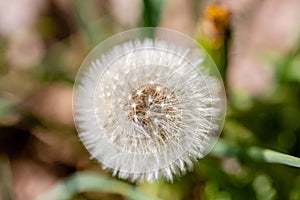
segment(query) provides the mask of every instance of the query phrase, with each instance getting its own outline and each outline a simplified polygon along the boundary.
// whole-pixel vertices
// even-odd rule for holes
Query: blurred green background
[[[263,1],[253,0],[235,1],[231,0],[217,1],[177,0],[35,0],[0,0],[0,7],[0,187],[0,200],[30,200],[38,198],[86,200],[109,199],[162,199],[173,200],[257,199],[262,200],[281,199],[300,200],[300,168],[284,165],[288,164],[300,167],[299,160],[267,150],[273,150],[300,158],[300,0],[273,0]],[[196,163],[194,171],[169,183],[163,181],[153,184],[134,184],[116,179],[106,172],[94,161],[89,160],[89,155],[78,140],[72,117],[72,89],[76,73],[83,59],[94,46],[111,35],[131,28],[144,26],[154,26],[170,28],[191,36],[206,48],[218,66],[225,83],[228,101],[227,115],[220,141],[208,156]]]

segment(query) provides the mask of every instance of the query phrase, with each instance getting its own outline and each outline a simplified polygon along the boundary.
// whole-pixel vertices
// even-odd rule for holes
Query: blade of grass
[[[94,47],[97,44],[107,37],[109,35],[111,35],[112,28],[111,23],[109,27],[108,24],[108,20],[104,16],[100,17],[99,14],[100,11],[98,10],[96,5],[96,1],[91,1],[73,0],[71,5],[73,15],[77,26],[82,35],[86,40],[90,48]]]
[[[0,155],[0,177],[2,188],[2,198],[5,200],[14,200],[15,198],[14,199],[13,187],[11,169],[9,159],[5,156],[4,155]]]
[[[93,44],[94,42],[93,34],[92,33],[89,27],[88,22],[90,19],[94,19],[95,17],[94,9],[90,9],[91,5],[90,6],[91,2],[85,2],[76,0],[72,2],[72,10],[74,17],[76,23],[80,30],[81,31],[82,31],[84,36],[86,36],[87,41],[88,39],[89,44]],[[89,10],[89,12],[83,12],[82,10]],[[82,17],[83,13],[87,15],[87,16],[83,15]]]
[[[230,143],[223,139],[220,139],[216,145],[215,146],[211,153],[212,156],[220,157],[229,156],[236,156],[241,157],[245,156],[255,161],[270,163],[275,163],[282,164],[295,167],[300,168],[300,158],[289,155],[271,150],[258,147],[250,146],[242,146],[235,144]]]
[[[54,199],[65,200],[69,199],[76,194],[86,191],[90,191],[97,192],[95,191],[119,194],[129,199],[136,200],[159,200],[159,198],[151,196],[142,192],[135,187],[124,182],[120,181],[104,176],[100,174],[88,172],[80,172],[82,173],[77,173],[71,176],[57,185],[54,189],[39,198],[41,200],[50,200]]]

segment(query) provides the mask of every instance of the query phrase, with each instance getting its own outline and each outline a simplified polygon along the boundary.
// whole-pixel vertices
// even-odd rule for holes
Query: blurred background
[[[206,1],[194,0],[67,0],[0,0],[0,200],[31,200],[46,193],[63,180],[77,172],[87,171],[105,175],[108,179],[127,187],[133,188],[150,196],[173,200],[257,199],[262,200],[281,199],[300,200],[300,169],[291,167],[258,161],[234,149],[257,147],[271,149],[300,158],[300,0],[239,0]],[[116,33],[132,28],[145,26],[155,26],[173,29],[188,35],[205,47],[215,61],[222,75],[226,87],[228,102],[227,117],[221,137],[223,142],[232,145],[233,150],[230,154],[214,151],[196,164],[194,171],[176,180],[172,184],[163,181],[153,184],[133,184],[118,180],[107,173],[94,161],[89,160],[89,155],[78,139],[72,116],[72,89],[76,73],[81,63],[90,50],[103,40]],[[112,199],[127,199],[123,193],[100,189],[94,191],[76,192],[62,199],[87,200]]]

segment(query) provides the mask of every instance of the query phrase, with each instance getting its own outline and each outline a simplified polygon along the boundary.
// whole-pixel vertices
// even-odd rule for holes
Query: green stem
[[[86,191],[95,191],[111,193],[123,195],[125,197],[129,199],[136,200],[159,200],[159,198],[153,197],[146,194],[141,191],[135,187],[124,182],[119,181],[102,175],[97,173],[85,172],[80,172],[82,173],[77,173],[71,176],[57,185],[54,189],[39,198],[41,200],[51,200],[53,199],[66,200],[79,193]]]
[[[240,157],[245,156],[255,161],[271,163],[275,163],[282,164],[295,167],[300,168],[300,158],[292,156],[282,153],[267,149],[265,149],[258,147],[249,146],[249,147],[245,146],[241,146],[236,144],[229,143],[222,139],[220,139],[214,148],[211,153],[211,155],[219,157],[230,156],[236,156]]]
[[[162,8],[164,1],[165,0],[143,0],[143,6],[144,4],[143,11],[143,21],[142,25],[145,27],[155,27],[158,25],[160,18]]]

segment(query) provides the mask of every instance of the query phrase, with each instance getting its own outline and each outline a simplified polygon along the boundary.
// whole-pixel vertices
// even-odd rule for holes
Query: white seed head
[[[83,63],[77,77],[74,89],[73,106],[74,117],[80,138],[92,157],[99,161],[103,167],[111,171],[118,177],[132,181],[145,181],[152,182],[162,178],[172,181],[175,175],[180,175],[191,169],[194,161],[205,156],[212,148],[220,134],[225,116],[225,109],[224,88],[217,72],[210,72],[217,69],[211,68],[213,63],[209,57],[189,38],[173,31],[162,29],[156,29],[156,36],[146,37],[140,37],[138,33],[154,32],[152,28],[147,29],[136,29],[114,36],[97,46]]]

